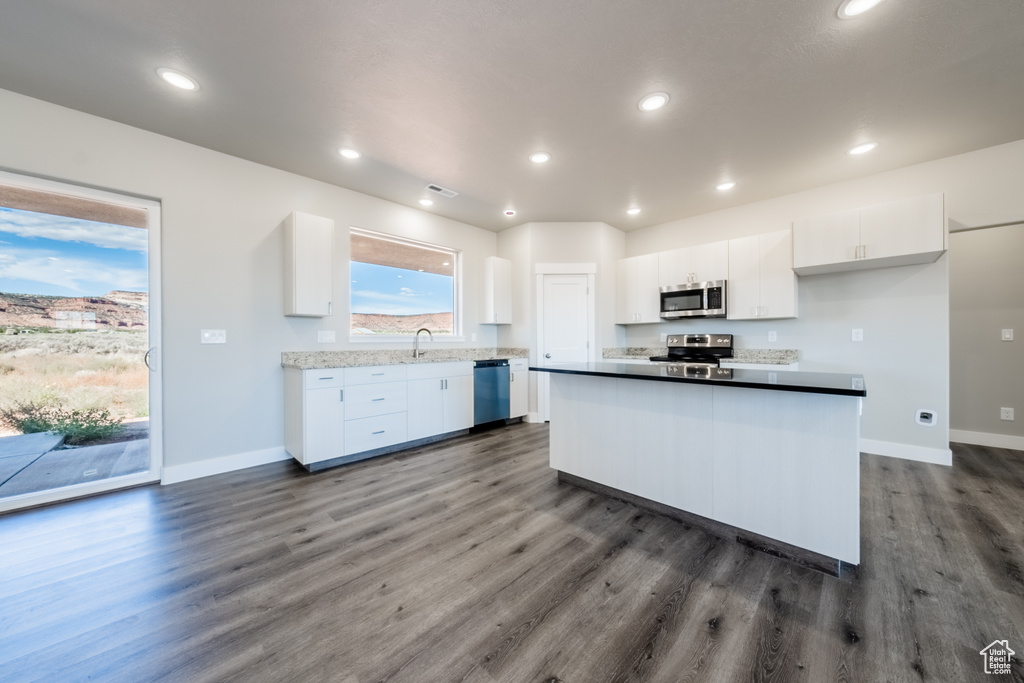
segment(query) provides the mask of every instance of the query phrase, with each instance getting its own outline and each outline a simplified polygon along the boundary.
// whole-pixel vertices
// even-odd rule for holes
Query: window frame
[[[463,252],[455,248],[354,226],[349,226],[349,256],[346,267],[346,282],[348,317],[347,335],[350,343],[412,342],[416,334],[405,334],[355,335],[351,334],[352,316],[352,277],[351,238],[353,233],[363,236],[390,242],[447,253],[452,256],[454,282],[453,303],[453,333],[448,336],[440,335],[433,341],[442,342],[465,342],[463,331]]]

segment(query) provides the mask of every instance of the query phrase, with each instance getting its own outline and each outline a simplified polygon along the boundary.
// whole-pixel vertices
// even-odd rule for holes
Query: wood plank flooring
[[[830,577],[694,528],[559,482],[547,465],[547,428],[543,425],[515,425],[311,475],[287,462],[165,487],[146,487],[0,517],[0,681],[284,681],[356,683],[457,681],[547,683],[730,681],[1024,681],[1024,453],[955,444],[953,468],[862,455],[863,564],[853,580]],[[1017,651],[1012,676],[985,676],[979,650],[998,638]]]

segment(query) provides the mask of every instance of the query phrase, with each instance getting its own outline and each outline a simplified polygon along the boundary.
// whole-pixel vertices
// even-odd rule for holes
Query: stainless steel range
[[[720,359],[733,357],[733,336],[729,334],[681,334],[667,336],[668,356],[651,356],[650,361],[685,364],[686,368],[681,368],[675,372],[683,376],[704,377],[727,372],[731,375],[731,370],[723,370],[719,368]]]

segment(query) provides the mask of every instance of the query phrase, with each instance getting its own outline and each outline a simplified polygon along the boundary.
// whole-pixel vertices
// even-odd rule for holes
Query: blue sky
[[[351,293],[351,309],[353,313],[370,313],[400,315],[427,313],[450,312],[454,310],[454,277],[350,261]]]
[[[0,207],[0,292],[62,296],[100,296],[112,290],[133,291],[148,291],[147,243],[148,237],[146,229],[115,225]]]

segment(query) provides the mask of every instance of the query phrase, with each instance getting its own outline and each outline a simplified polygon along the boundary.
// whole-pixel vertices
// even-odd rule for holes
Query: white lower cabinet
[[[510,418],[524,417],[528,411],[528,384],[529,380],[528,359],[522,358],[520,359],[510,359]]]
[[[285,446],[290,455],[305,465],[340,457],[344,455],[345,407],[344,394],[344,369],[312,370],[303,370],[287,368],[285,372]]]
[[[469,428],[473,426],[473,362],[450,362],[411,365],[408,369],[408,437],[410,441]]]

